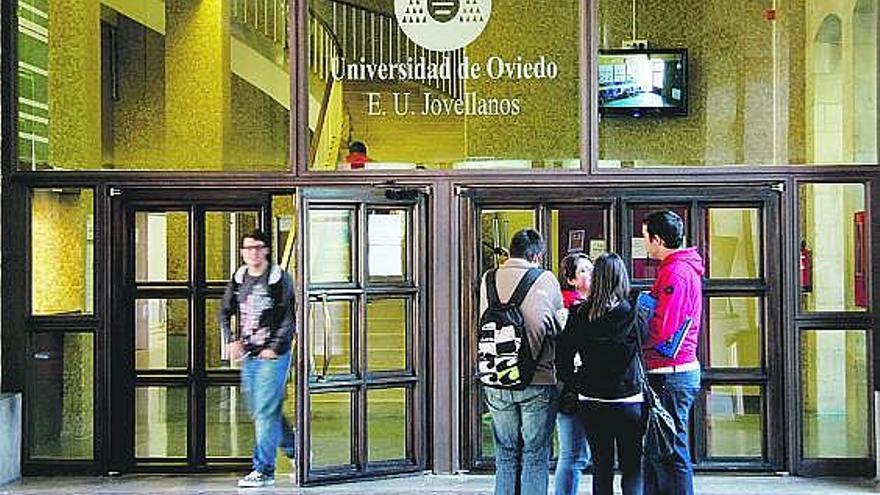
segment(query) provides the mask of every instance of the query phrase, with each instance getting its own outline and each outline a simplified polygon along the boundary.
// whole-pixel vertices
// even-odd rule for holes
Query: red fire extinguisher
[[[799,258],[800,272],[800,278],[801,292],[808,293],[812,291],[812,252],[807,247],[806,241],[802,239],[800,246],[800,254]]]

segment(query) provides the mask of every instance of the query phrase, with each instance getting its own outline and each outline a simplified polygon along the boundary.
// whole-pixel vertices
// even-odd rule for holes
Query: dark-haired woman
[[[623,260],[615,253],[606,253],[598,258],[594,265],[589,299],[570,314],[564,331],[557,346],[557,368],[561,379],[575,388],[580,400],[580,416],[591,448],[594,470],[593,495],[612,495],[615,451],[622,474],[622,490],[624,495],[641,495],[643,487],[642,470],[643,398],[639,356],[639,344],[647,329],[647,320],[628,299],[630,287],[628,274]],[[575,356],[579,356],[580,366],[575,366]]]
[[[556,418],[559,443],[559,452],[555,471],[554,486],[554,495],[576,495],[582,471],[589,463],[589,450],[584,430],[577,412],[578,404],[577,393],[569,386],[563,382],[563,386]],[[584,252],[570,253],[560,262],[559,278],[566,315],[587,299],[590,289],[593,265],[589,257]]]

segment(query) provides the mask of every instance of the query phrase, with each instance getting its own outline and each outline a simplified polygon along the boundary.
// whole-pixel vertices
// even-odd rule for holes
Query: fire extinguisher
[[[799,264],[800,266],[800,278],[801,292],[808,293],[812,291],[812,252],[807,247],[806,241],[802,239],[800,246]]]

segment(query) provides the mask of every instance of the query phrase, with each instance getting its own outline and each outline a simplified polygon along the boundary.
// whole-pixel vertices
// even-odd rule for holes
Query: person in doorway
[[[563,308],[561,290],[552,272],[542,271],[534,281],[519,306],[530,350],[536,365],[530,382],[520,389],[483,388],[485,399],[493,419],[496,465],[495,495],[547,495],[549,481],[549,461],[558,397],[554,363],[556,337],[560,328],[556,312]],[[540,267],[545,249],[544,241],[539,233],[531,229],[523,229],[513,235],[509,250],[510,258],[494,272],[495,289],[500,301],[509,301],[520,281],[531,269]],[[480,315],[484,314],[489,306],[487,287],[488,272],[483,278],[480,290]]]
[[[560,378],[577,392],[580,403],[579,415],[592,451],[594,470],[592,495],[613,495],[615,452],[622,475],[622,494],[627,495],[641,495],[643,491],[642,460],[643,412],[644,396],[642,391],[643,381],[640,369],[640,342],[647,329],[647,315],[628,300],[630,289],[629,279],[624,262],[615,253],[605,253],[597,259],[594,267],[589,298],[573,310],[558,343],[557,364]]]
[[[563,380],[557,415],[557,427],[559,442],[559,451],[555,474],[554,491],[556,495],[576,495],[581,475],[589,462],[590,454],[588,444],[582,424],[578,416],[578,401],[577,394],[569,384]],[[589,257],[584,252],[575,252],[567,255],[561,262],[559,272],[559,280],[562,291],[565,320],[570,313],[589,296],[593,265]]]
[[[244,359],[241,375],[242,388],[255,426],[255,444],[253,450],[252,472],[239,480],[238,487],[261,487],[274,485],[275,461],[278,446],[282,447],[289,458],[294,456],[294,433],[282,415],[282,407],[291,358],[294,333],[294,298],[292,281],[289,274],[268,260],[269,237],[258,229],[243,235],[240,251],[245,264],[236,270],[226,288],[220,313],[220,327],[231,359]],[[238,318],[239,335],[233,338],[230,320],[236,314]]]
[[[360,141],[352,141],[349,146],[349,153],[346,157],[345,161],[349,166],[351,170],[357,170],[366,168],[366,163],[371,161],[368,154],[366,145]]]
[[[701,326],[703,261],[696,248],[683,248],[684,225],[680,216],[672,211],[658,211],[648,215],[643,222],[642,230],[647,253],[650,258],[660,261],[657,276],[651,288],[651,295],[657,300],[654,315],[650,321],[649,333],[644,345],[644,357],[649,382],[665,409],[673,416],[677,432],[674,456],[661,464],[650,462],[645,465],[646,489],[647,494],[693,495],[693,470],[689,453],[688,425],[691,406],[700,389],[701,372],[697,356],[697,345]]]

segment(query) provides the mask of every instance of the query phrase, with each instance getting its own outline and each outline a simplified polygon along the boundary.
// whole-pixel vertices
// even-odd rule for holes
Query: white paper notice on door
[[[401,211],[394,212],[372,212],[368,217],[368,276],[373,277],[400,277],[404,275],[404,257],[406,226],[406,213]]]

